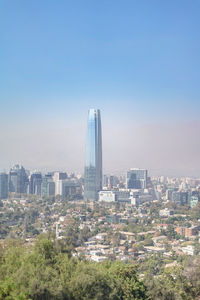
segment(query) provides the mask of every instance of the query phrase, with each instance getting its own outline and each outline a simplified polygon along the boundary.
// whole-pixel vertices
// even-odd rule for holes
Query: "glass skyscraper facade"
[[[90,109],[88,115],[88,125],[87,129],[86,148],[85,168],[84,173],[84,200],[98,200],[98,193],[102,188],[102,142],[101,123],[101,119],[100,110],[96,109]]]

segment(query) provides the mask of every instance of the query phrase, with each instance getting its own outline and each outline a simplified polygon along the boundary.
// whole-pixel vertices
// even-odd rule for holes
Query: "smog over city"
[[[82,3],[78,0],[78,6],[62,1],[59,5],[45,1],[28,4],[24,1],[10,3],[2,0],[1,7],[1,89],[0,96],[1,108],[0,112],[1,132],[0,166],[2,170],[7,169],[17,162],[25,165],[31,169],[41,169],[46,170],[65,169],[82,173],[84,164],[87,111],[91,108],[98,108],[102,111],[103,164],[107,172],[124,173],[129,166],[148,167],[154,175],[185,176],[198,176],[200,169],[200,145],[198,134],[200,129],[199,114],[200,109],[199,92],[199,72],[198,2],[194,1],[191,5],[185,1],[181,2],[177,1],[168,3],[129,1],[124,5],[118,2],[101,3],[97,1]]]

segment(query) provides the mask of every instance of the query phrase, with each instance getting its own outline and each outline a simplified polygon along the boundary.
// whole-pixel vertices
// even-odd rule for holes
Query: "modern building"
[[[8,175],[5,173],[0,173],[0,199],[7,199],[8,197]]]
[[[106,187],[108,186],[108,176],[107,175],[103,175],[103,186]]]
[[[48,175],[46,175],[42,178],[41,195],[44,196],[48,197],[50,196],[54,196],[55,194],[55,183],[52,178],[52,177],[47,174]]]
[[[115,193],[112,191],[100,191],[99,194],[99,201],[108,202],[115,202],[116,198]]]
[[[98,193],[102,188],[102,143],[101,122],[100,109],[90,109],[88,115],[88,125],[87,129],[86,148],[85,166],[84,175],[84,199],[93,201],[98,200]]]
[[[192,208],[196,206],[199,201],[199,200],[198,196],[191,196],[190,199],[190,207]]]
[[[57,190],[56,195],[60,195],[62,198],[63,199],[67,198],[71,196],[75,196],[80,197],[82,193],[82,187],[80,181],[76,180],[67,179],[63,180],[58,180],[57,183]]]
[[[189,204],[189,197],[190,199],[189,194],[188,192],[181,191],[183,192],[180,192],[180,199],[181,205]]]
[[[19,194],[23,193],[27,193],[28,179],[28,177],[25,170],[22,166],[18,165],[15,165],[14,167],[10,169],[9,176],[9,191],[13,193],[17,193]]]
[[[134,169],[130,169],[127,173],[126,180],[126,185],[128,189],[145,189],[147,186],[147,170],[143,169],[136,168],[132,168]]]
[[[54,177],[54,181],[60,180],[64,180],[68,178],[67,173],[65,172],[54,172],[53,179]]]
[[[119,191],[115,191],[116,199],[117,202],[125,203],[129,203],[130,204],[131,202],[130,191],[124,190],[117,190]]]
[[[119,182],[118,178],[115,176],[114,175],[110,175],[108,178],[108,188],[113,189],[113,187],[117,185]]]
[[[55,183],[55,195],[59,195],[61,194],[60,192],[61,180],[66,180],[68,177],[66,172],[55,172],[53,176],[53,179]]]
[[[136,207],[140,205],[140,201],[141,202],[139,197],[140,197],[139,189],[138,191],[134,190],[136,191],[131,191],[130,194],[130,200],[132,205],[136,206]]]
[[[188,192],[178,191],[173,191],[172,194],[172,202],[176,203],[174,204],[182,205],[189,204],[189,200],[190,196]]]
[[[178,191],[178,189],[176,188],[170,188],[166,190],[166,199],[168,200],[172,200],[172,194],[174,191]]]
[[[30,194],[34,194],[40,196],[41,196],[42,179],[42,174],[39,172],[35,172],[31,174],[30,179],[30,183],[29,192]]]
[[[173,191],[172,194],[172,202],[174,202],[176,204],[181,205],[181,195],[179,191]]]

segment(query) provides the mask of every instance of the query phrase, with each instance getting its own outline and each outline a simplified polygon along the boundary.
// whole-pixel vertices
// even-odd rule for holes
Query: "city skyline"
[[[101,299],[105,300],[118,299],[200,299],[199,267],[200,263],[200,84],[200,0],[150,0],[129,0],[125,1],[103,0],[78,0],[74,1],[58,0],[11,1],[1,0],[0,5],[0,205],[0,299]]]
[[[103,115],[103,150],[104,154],[103,161],[105,173],[123,173],[131,167],[147,168],[154,175],[187,176],[200,176],[200,142],[198,138],[200,127],[199,115],[200,109],[200,95],[199,88],[200,68],[199,35],[198,30],[200,23],[198,13],[200,5],[196,0],[191,3],[185,1],[149,2],[129,1],[125,3],[87,1],[83,3],[78,0],[78,5],[62,1],[58,4],[35,0],[32,4],[22,1],[18,4],[4,1],[0,3],[0,19],[2,43],[0,59],[1,68],[0,115],[0,170],[8,169],[18,162],[29,169],[50,170],[66,170],[82,172],[84,164],[86,122],[85,113],[90,107],[99,107]]]

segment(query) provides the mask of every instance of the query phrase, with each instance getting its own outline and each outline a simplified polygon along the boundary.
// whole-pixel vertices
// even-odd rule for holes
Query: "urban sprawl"
[[[101,121],[100,110],[90,109],[88,115],[88,125],[86,143],[86,152],[84,176],[55,171],[44,174],[40,172],[30,172],[20,165],[16,165],[10,169],[9,173],[0,173],[0,238],[2,243],[8,238],[21,239],[30,245],[34,243],[37,236],[43,233],[54,233],[56,239],[65,241],[70,248],[73,256],[97,262],[101,262],[108,259],[125,261],[144,262],[140,265],[145,268],[145,261],[150,265],[149,258],[156,256],[152,270],[154,275],[161,270],[158,265],[162,268],[179,265],[181,261],[180,257],[198,255],[200,251],[200,179],[188,178],[150,177],[147,169],[131,168],[123,176],[109,175],[102,175],[102,152]],[[141,277],[144,270],[140,269]]]
[[[199,237],[200,233],[200,209],[199,205],[200,193],[200,179],[185,178],[149,177],[147,170],[134,168],[127,171],[126,176],[103,175],[103,189],[98,192],[98,201],[84,200],[84,180],[82,176],[63,172],[52,172],[43,175],[39,172],[30,173],[21,166],[15,165],[8,174],[0,173],[0,233],[1,241],[7,238],[22,238],[28,243],[33,243],[38,234],[48,232],[55,232],[57,240],[71,237],[73,246],[73,256],[83,256],[89,260],[100,262],[107,259],[118,259],[124,261],[134,260],[139,261],[147,259],[151,254],[159,254],[165,259],[166,265],[177,264],[177,258],[182,255],[197,255],[200,251]]]

